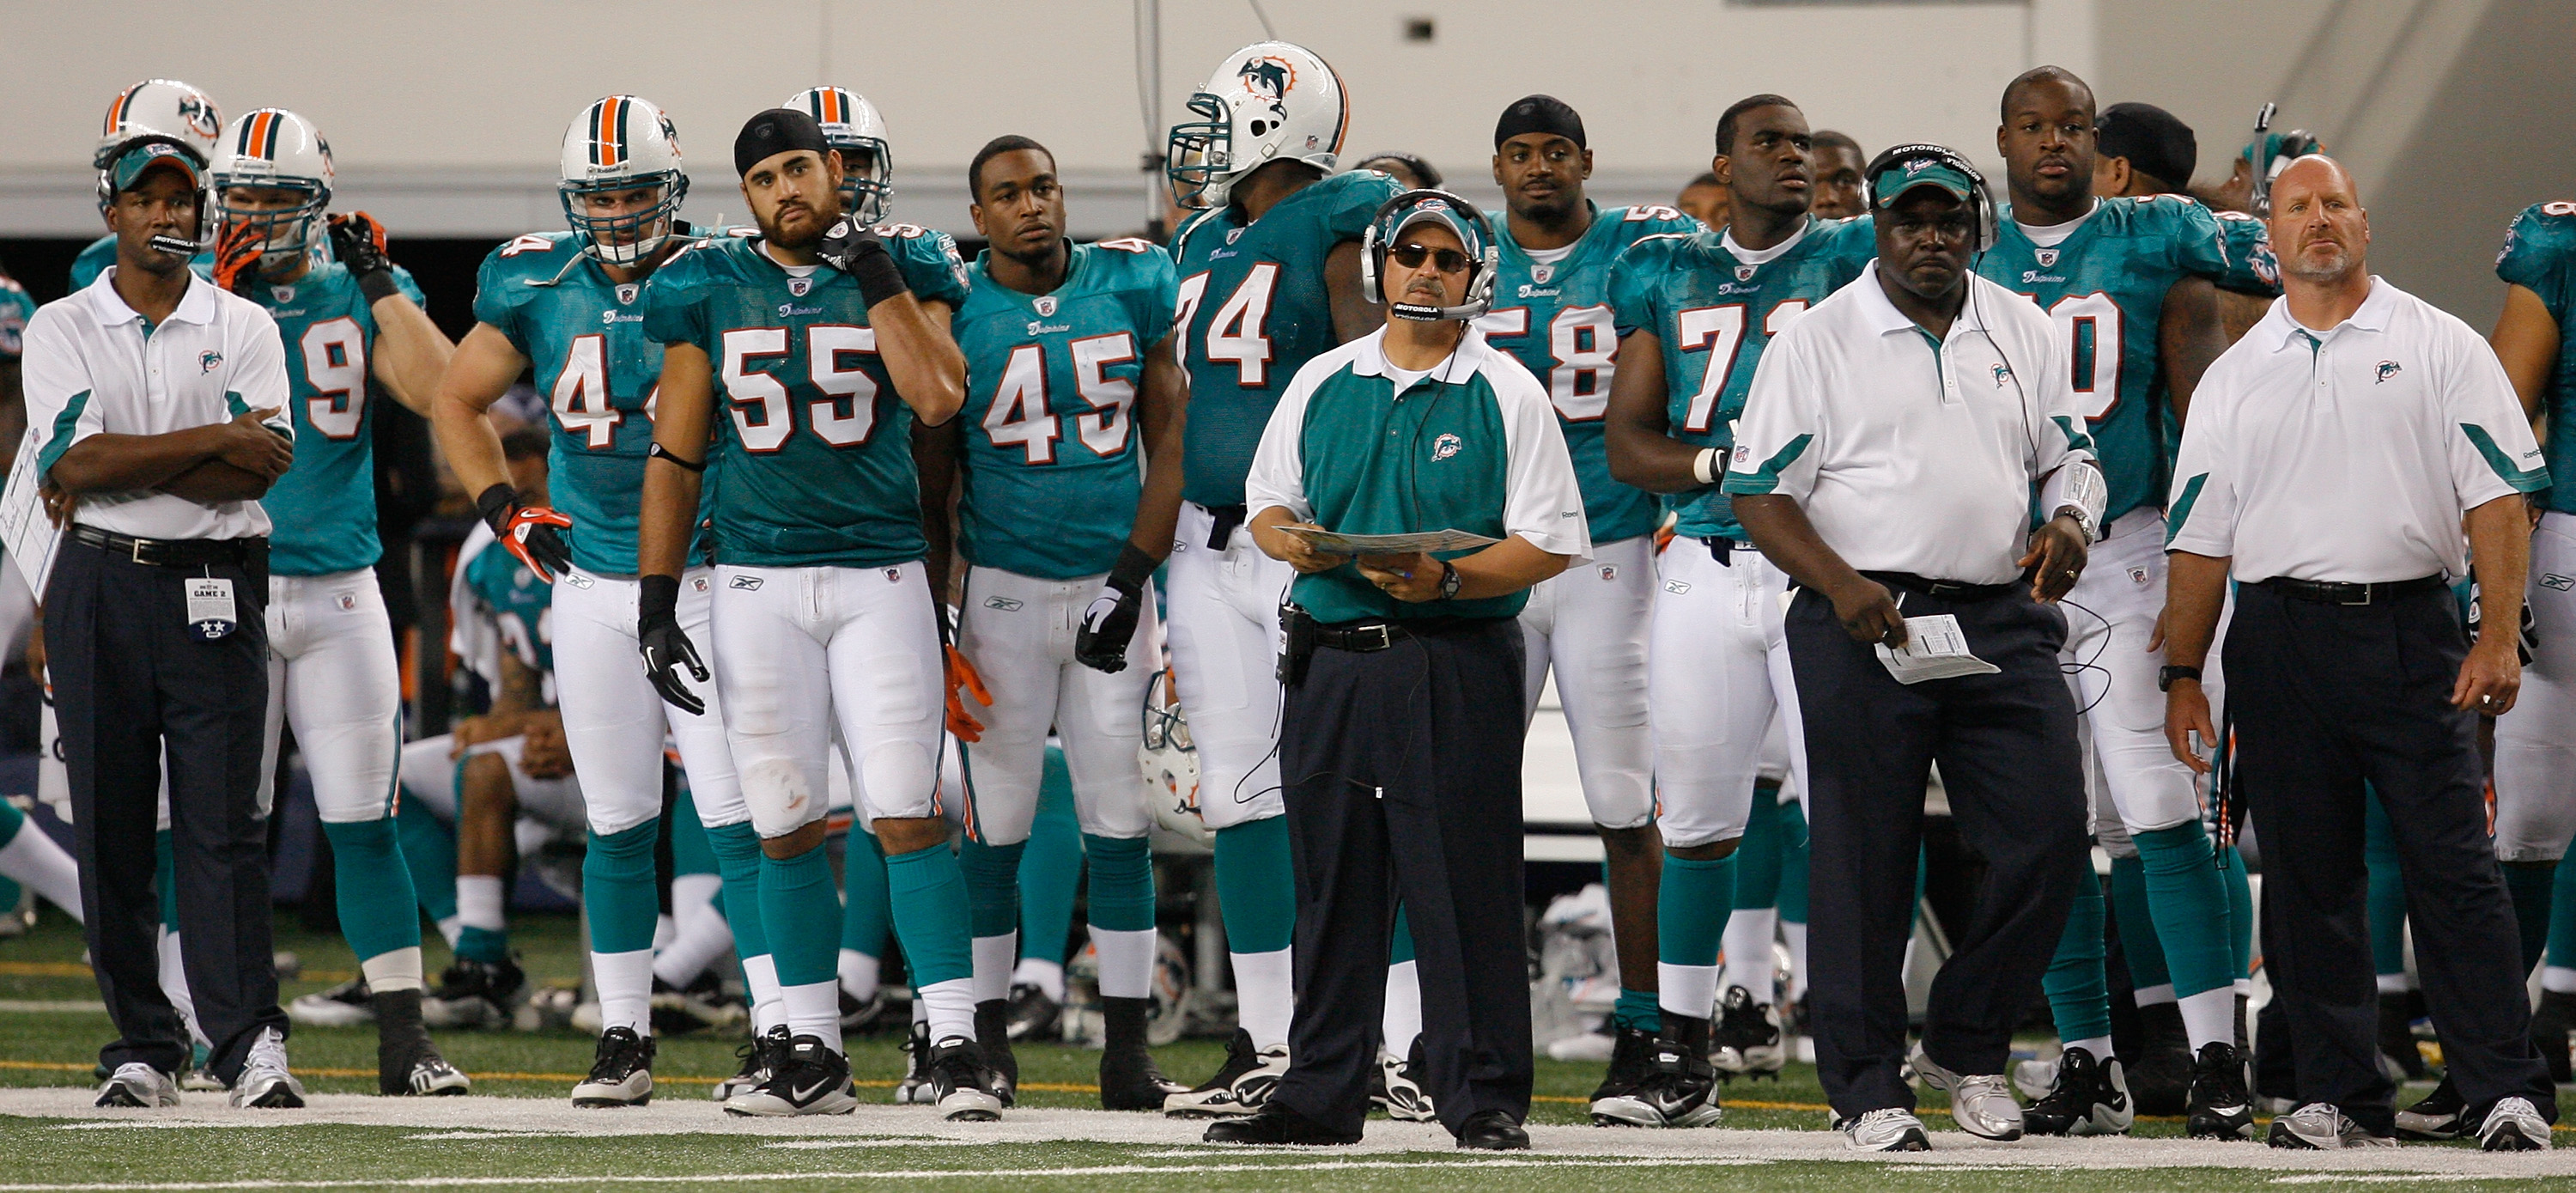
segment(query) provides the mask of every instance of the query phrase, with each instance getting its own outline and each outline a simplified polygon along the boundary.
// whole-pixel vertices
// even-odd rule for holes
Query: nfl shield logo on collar
[[[1043,317],[1051,316],[1057,311],[1058,301],[1056,297],[1051,295],[1037,297],[1033,302],[1033,306],[1037,314]]]
[[[632,304],[640,292],[640,284],[631,283],[617,285],[616,290],[617,300],[621,305]]]
[[[1748,281],[1757,271],[1758,267],[1751,265],[1737,265],[1735,269],[1735,277],[1739,282]]]
[[[2037,249],[2035,255],[2038,265],[2044,268],[2054,267],[2060,252],[2055,248]]]
[[[1532,269],[1532,278],[1535,283],[1544,285],[1549,282],[1553,273],[1553,265],[1534,265]]]
[[[813,285],[813,280],[809,277],[791,277],[788,281],[787,285],[792,297],[803,297],[810,291]]]
[[[281,304],[293,301],[297,289],[291,285],[273,285],[271,289],[275,301]]]

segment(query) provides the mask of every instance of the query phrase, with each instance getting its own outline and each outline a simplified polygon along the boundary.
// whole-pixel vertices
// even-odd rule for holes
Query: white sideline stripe
[[[872,1138],[844,1140],[831,1139],[811,1140],[791,1140],[766,1143],[764,1147],[799,1150],[820,1150],[854,1148],[995,1146],[987,1141],[964,1139],[934,1138]],[[1202,1155],[1205,1153],[1187,1153],[1193,1155]]]
[[[598,1174],[550,1176],[439,1177],[313,1181],[266,1181],[46,1184],[0,1184],[0,1193],[124,1193],[128,1191],[197,1190],[320,1189],[388,1187],[415,1188],[480,1186],[652,1184],[704,1184],[795,1180],[862,1181],[1118,1176],[1156,1174],[1223,1174],[1284,1171],[1345,1171],[1397,1169],[1667,1167],[1730,1167],[1764,1165],[1773,1161],[1714,1157],[1707,1159],[1574,1159],[1506,1158],[1445,1161],[1340,1161],[1174,1165],[1111,1165],[1065,1168],[821,1172],[723,1173],[687,1176]]]
[[[2529,1176],[2506,1174],[2424,1173],[2317,1173],[2272,1178],[2269,1184],[2392,1183],[2397,1182],[2530,1180]]]
[[[95,1000],[56,1000],[0,999],[0,1013],[73,1014],[107,1014],[104,1002]]]

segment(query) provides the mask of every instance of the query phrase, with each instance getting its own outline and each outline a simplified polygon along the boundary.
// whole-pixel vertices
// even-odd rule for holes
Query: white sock
[[[781,992],[785,1010],[785,1022],[792,1036],[812,1036],[820,1038],[833,1051],[840,1052],[843,1048],[840,1024],[837,980],[781,987]]]
[[[2557,966],[2543,966],[2541,980],[2542,988],[2546,991],[2562,993],[2576,993],[2576,968]]]
[[[881,959],[856,950],[844,948],[839,952],[838,973],[842,988],[853,998],[864,1002],[876,994],[880,985]]]
[[[2379,994],[2384,995],[2408,993],[2409,987],[2407,977],[2403,972],[2376,975],[2376,989]]]
[[[2142,1007],[2175,1003],[2177,999],[2175,988],[2171,983],[2167,983],[2135,989],[2133,1001],[2136,1005]]]
[[[158,940],[159,966],[159,985],[181,1018],[192,1040],[197,1043],[211,1046],[196,1018],[184,966],[184,955],[181,934],[163,927]]]
[[[452,916],[436,921],[436,927],[452,952],[460,939],[463,926],[461,916]]]
[[[1018,951],[1018,934],[1015,930],[1000,935],[973,937],[972,942],[972,957],[973,965],[972,988],[975,1001],[989,1001],[1007,998]]]
[[[713,874],[691,874],[676,876],[672,883],[674,933],[670,941],[658,945],[653,974],[670,985],[684,987],[699,978],[717,959],[734,948],[734,938],[729,924],[711,901],[721,893],[721,877]]]
[[[2252,983],[2250,977],[2235,978],[2232,984],[2233,993],[2240,997],[2250,997],[2252,993]]]
[[[1718,966],[1685,966],[1659,962],[1657,967],[1659,988],[1659,1005],[1662,1010],[1675,1014],[1700,1019],[1712,1019],[1716,1001],[1719,973]]]
[[[649,1014],[653,954],[649,948],[618,953],[591,953],[593,976],[597,985],[602,1017],[602,1032],[622,1026],[631,1029],[639,1036],[650,1035]]]
[[[1065,978],[1063,964],[1030,955],[1021,959],[1009,978],[1013,987],[1024,983],[1035,985],[1052,1000],[1060,1004],[1065,1000]],[[1103,986],[1113,981],[1105,977],[1111,970],[1111,964],[1105,952],[1100,959],[1100,967],[1104,976]],[[1150,932],[1148,936],[1145,971],[1150,979],[1153,945]],[[1093,926],[1089,931],[1096,945],[1101,939],[1103,931]],[[1104,996],[1139,997],[1144,995],[1111,995],[1104,989]]]
[[[505,902],[502,880],[499,876],[460,874],[457,878],[457,919],[461,927],[472,927],[493,932],[506,931]]]
[[[2234,992],[2232,986],[2225,986],[2182,998],[2178,1000],[2190,1048],[2196,1057],[2201,1048],[2211,1043],[2225,1043],[2232,1046],[2235,1041]]]
[[[742,960],[744,977],[753,1002],[751,1014],[755,1034],[764,1034],[787,1023],[787,1012],[772,956],[763,954]]]
[[[657,955],[675,939],[678,930],[674,916],[668,913],[657,913],[651,948]]]
[[[29,821],[4,845],[0,845],[0,873],[30,888],[78,921],[83,917],[77,862],[40,829]]]
[[[1803,922],[1782,921],[1781,929],[1792,958],[1788,998],[1793,1002],[1804,998],[1808,990],[1808,925]]]
[[[935,1043],[952,1038],[976,1039],[974,1016],[976,985],[971,979],[950,979],[917,987],[915,991],[916,1004],[926,1007],[931,1040]]]
[[[361,961],[361,970],[371,994],[423,989],[424,985],[422,951],[418,945],[388,951]]]
[[[1229,953],[1237,991],[1239,1025],[1249,1034],[1256,1050],[1286,1045],[1294,1009],[1293,967],[1290,948],[1261,953]]]
[[[2097,1061],[2105,1061],[2113,1058],[2113,1044],[2111,1038],[2106,1036],[2064,1042],[2063,1048],[2082,1048],[2089,1052]]]
[[[1775,969],[1776,910],[1768,908],[1755,909],[1737,909],[1730,915],[1722,936],[1720,990],[1741,986],[1749,991],[1757,1003],[1772,1003],[1777,999]]]
[[[1150,998],[1159,939],[1153,929],[1114,931],[1092,925],[1087,928],[1097,956],[1097,986],[1103,998]],[[1048,996],[1061,1002],[1064,979],[1061,966],[1047,966],[1052,969],[1053,989]],[[1046,988],[1045,975],[1015,976],[1015,980],[1031,980]],[[1022,970],[1047,963],[1024,960]]]
[[[1382,1019],[1383,1048],[1399,1059],[1408,1058],[1415,1039],[1421,1034],[1423,1013],[1417,961],[1408,960],[1388,965]]]

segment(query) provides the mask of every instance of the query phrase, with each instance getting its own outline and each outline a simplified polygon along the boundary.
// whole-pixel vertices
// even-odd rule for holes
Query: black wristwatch
[[[1440,600],[1455,599],[1463,583],[1462,576],[1449,561],[1442,561],[1443,572],[1439,585]]]
[[[2166,665],[2160,669],[2158,683],[2159,691],[2168,691],[2174,682],[2187,679],[2197,682],[2202,679],[2202,668],[2195,666]]]

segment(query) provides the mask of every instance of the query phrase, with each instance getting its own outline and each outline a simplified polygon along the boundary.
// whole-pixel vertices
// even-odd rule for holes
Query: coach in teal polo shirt
[[[1299,572],[1289,592],[1281,771],[1298,891],[1291,1066],[1261,1113],[1210,1127],[1211,1142],[1347,1143],[1359,1140],[1376,1064],[1390,922],[1400,899],[1415,941],[1425,1024],[1412,1069],[1462,1148],[1525,1149],[1532,1065],[1521,905],[1522,638],[1515,619],[1532,587],[1590,552],[1583,499],[1547,393],[1523,367],[1468,326],[1490,299],[1496,259],[1480,215],[1454,194],[1413,190],[1387,203],[1363,241],[1363,291],[1389,307],[1385,328],[1313,359],[1297,373],[1269,421],[1246,483],[1255,542]],[[1323,553],[1290,531],[1301,524],[1350,535],[1462,530],[1496,541],[1472,551],[1345,556]]]

